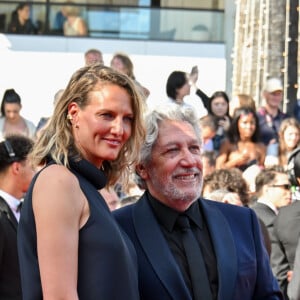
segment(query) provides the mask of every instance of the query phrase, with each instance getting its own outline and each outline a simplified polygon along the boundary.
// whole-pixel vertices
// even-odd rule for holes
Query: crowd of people
[[[300,233],[300,123],[296,116],[290,116],[281,111],[283,88],[279,78],[266,79],[259,108],[249,94],[239,94],[230,99],[225,91],[215,91],[210,97],[198,85],[198,69],[194,66],[190,73],[179,70],[172,71],[166,81],[165,99],[151,109],[147,107],[147,97],[152,92],[135,79],[134,64],[126,53],[116,52],[107,67],[100,49],[90,49],[84,53],[84,66],[74,72],[67,85],[55,94],[52,116],[42,117],[38,127],[21,115],[21,96],[12,88],[5,90],[1,105],[0,130],[0,299],[7,299],[171,299],[222,299],[226,300],[255,299],[299,299]]]
[[[60,10],[56,12],[53,27],[49,32],[55,34],[60,34],[66,36],[88,36],[88,26],[86,21],[81,15],[81,11],[79,6],[69,0],[68,3],[62,6]],[[22,2],[12,11],[7,27],[7,32],[17,34],[38,34],[42,33],[45,29],[45,24],[40,20],[32,20],[32,6],[30,2]]]

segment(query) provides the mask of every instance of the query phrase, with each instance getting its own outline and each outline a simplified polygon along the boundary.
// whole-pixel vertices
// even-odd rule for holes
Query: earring
[[[67,118],[68,120],[72,120],[72,116],[69,114],[67,114]]]
[[[75,124],[75,128],[79,128],[79,125],[77,124]]]

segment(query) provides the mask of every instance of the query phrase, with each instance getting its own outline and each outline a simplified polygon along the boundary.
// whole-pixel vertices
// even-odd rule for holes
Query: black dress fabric
[[[78,179],[80,186],[88,201],[90,209],[90,215],[88,221],[79,231],[78,284],[78,291],[79,299],[89,300],[100,299],[139,299],[138,291],[137,268],[136,255],[133,247],[127,236],[122,232],[113,218],[104,200],[98,190],[105,186],[106,180],[105,174],[94,166],[85,160],[76,161],[70,159],[70,169]],[[35,181],[38,175],[38,173],[32,182],[24,202],[18,233],[18,247],[20,263],[23,296],[23,300],[29,300],[42,299],[42,293],[39,269],[37,258],[36,237],[36,230],[32,208],[32,192]]]

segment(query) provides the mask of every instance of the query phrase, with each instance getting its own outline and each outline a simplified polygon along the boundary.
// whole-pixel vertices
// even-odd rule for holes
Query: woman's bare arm
[[[36,225],[37,235],[37,248],[43,294],[43,299],[67,299],[78,300],[77,289],[78,244],[79,231],[81,219],[87,202],[79,186],[79,184],[75,176],[63,166],[53,165],[42,171],[37,180],[33,192],[33,208]]]

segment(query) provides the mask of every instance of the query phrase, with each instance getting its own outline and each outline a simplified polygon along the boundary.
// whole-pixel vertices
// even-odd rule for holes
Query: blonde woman
[[[144,128],[142,120],[143,102],[132,80],[126,76],[100,64],[95,64],[83,68],[74,73],[63,94],[55,106],[53,114],[44,132],[37,141],[31,155],[32,163],[36,165],[47,164],[33,180],[25,199],[20,222],[18,241],[23,297],[24,300],[41,299],[121,299],[125,297],[132,300],[139,299],[138,292],[136,260],[132,245],[119,229],[105,201],[98,190],[112,186],[123,178],[128,178],[128,167],[137,159],[140,147],[144,139]]]
[[[88,32],[86,23],[82,17],[80,15],[80,11],[78,6],[70,5],[63,7],[62,11],[66,18],[66,20],[64,23],[63,27],[63,31],[65,36],[87,36]]]

